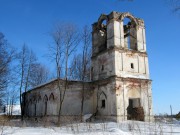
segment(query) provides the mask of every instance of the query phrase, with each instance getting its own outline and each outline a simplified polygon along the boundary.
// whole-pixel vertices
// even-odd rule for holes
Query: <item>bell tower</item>
[[[132,113],[134,109],[139,109],[143,114],[143,120],[152,120],[152,100],[151,85],[151,81],[149,77],[149,73],[148,56],[146,50],[146,46],[145,29],[144,22],[142,19],[134,17],[133,15],[129,13],[112,12],[108,15],[103,14],[99,17],[98,21],[93,24],[92,39],[92,56],[91,79],[96,85],[97,98],[97,105],[98,111],[100,116],[116,116],[117,120],[135,119]]]
[[[101,15],[97,22],[93,24],[93,38],[92,61],[92,80],[97,80],[110,77],[110,76],[127,77],[149,79],[149,72],[148,59],[146,51],[146,45],[145,32],[144,21],[141,19],[133,17],[130,13],[121,13],[113,12],[109,15]],[[122,21],[127,17],[130,21],[125,23],[126,22]]]

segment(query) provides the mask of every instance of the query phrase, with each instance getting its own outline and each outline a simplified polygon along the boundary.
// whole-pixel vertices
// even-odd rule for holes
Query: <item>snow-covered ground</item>
[[[160,122],[156,123],[141,122],[135,121],[126,121],[118,123],[113,122],[89,123],[88,123],[68,124],[68,125],[60,127],[49,126],[43,127],[25,127],[5,126],[1,126],[0,129],[0,134],[5,135],[71,135],[75,134],[84,135],[180,135],[180,122],[175,120],[173,124],[169,124]]]

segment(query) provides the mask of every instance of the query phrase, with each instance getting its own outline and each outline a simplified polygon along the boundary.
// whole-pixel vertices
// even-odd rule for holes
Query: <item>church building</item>
[[[145,121],[153,121],[152,92],[151,82],[149,74],[148,56],[147,53],[146,48],[145,25],[143,20],[135,17],[131,14],[127,12],[123,13],[113,11],[109,15],[102,14],[92,26],[92,46],[91,69],[91,81],[84,84],[84,99],[83,114],[92,114],[96,118],[112,119],[116,121],[131,120],[131,119]],[[57,78],[45,84],[36,87],[24,94],[25,98],[24,115],[30,117],[42,117],[46,116],[56,118],[59,113],[59,93],[57,83]],[[81,81],[72,81],[68,81],[68,87],[66,91],[64,101],[62,105],[62,116],[75,117],[80,117],[81,112],[82,88],[83,86]],[[61,80],[62,84],[65,80]]]

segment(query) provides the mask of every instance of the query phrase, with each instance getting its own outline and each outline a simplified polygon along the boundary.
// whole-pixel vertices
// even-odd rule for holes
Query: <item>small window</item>
[[[104,65],[102,65],[101,70],[102,72],[104,69]]]
[[[134,65],[135,64],[131,63],[131,69],[134,69]]]
[[[105,100],[100,100],[102,101],[102,105],[101,108],[105,108]]]

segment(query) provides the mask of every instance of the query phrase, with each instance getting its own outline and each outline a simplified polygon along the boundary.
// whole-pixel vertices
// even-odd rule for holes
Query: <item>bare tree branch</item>
[[[61,111],[63,103],[68,85],[68,79],[71,71],[69,71],[69,60],[71,56],[76,49],[77,45],[78,45],[80,40],[79,36],[79,32],[76,26],[72,24],[68,24],[60,23],[55,26],[54,25],[54,29],[51,33],[51,37],[53,38],[54,44],[49,47],[51,58],[55,60],[54,61],[56,66],[56,71],[57,83],[59,94],[59,112],[58,123],[60,126],[61,116]],[[63,76],[64,77],[64,81],[60,80]]]
[[[180,14],[180,0],[166,0],[167,3],[170,7],[173,13],[175,13]]]

